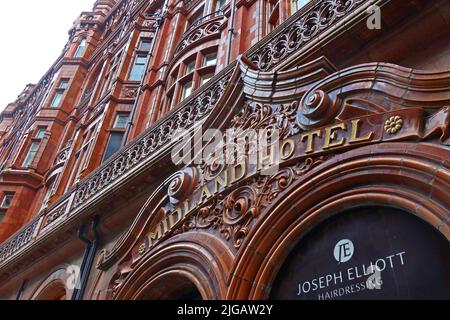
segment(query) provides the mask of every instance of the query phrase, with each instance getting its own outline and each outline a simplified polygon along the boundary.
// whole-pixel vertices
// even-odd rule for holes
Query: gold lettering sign
[[[144,243],[139,246],[139,253],[143,254],[147,250],[152,247],[167,234],[180,225],[187,215],[207,202],[216,195],[235,184],[253,175],[260,173],[266,168],[268,164],[272,165],[279,158],[281,163],[276,163],[281,166],[286,162],[293,159],[299,159],[303,157],[310,157],[312,153],[319,153],[359,143],[366,143],[372,141],[375,135],[373,131],[365,130],[367,133],[360,137],[360,131],[364,124],[363,119],[355,119],[348,122],[342,122],[309,132],[304,132],[297,136],[290,137],[280,142],[278,151],[274,145],[270,146],[269,154],[258,157],[258,162],[256,166],[251,166],[246,161],[233,165],[229,166],[215,178],[199,188],[197,192],[192,195],[179,206],[169,211],[165,218],[146,236],[147,247],[143,249]],[[372,129],[372,125],[366,124],[366,129],[368,126]]]

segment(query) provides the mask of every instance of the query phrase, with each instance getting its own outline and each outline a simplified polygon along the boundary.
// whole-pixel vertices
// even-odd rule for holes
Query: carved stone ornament
[[[386,120],[384,128],[387,133],[391,134],[395,134],[400,131],[403,125],[403,120],[398,116],[393,116]]]
[[[193,192],[198,183],[198,176],[196,168],[187,168],[177,173],[174,177],[172,181],[169,186],[168,191],[169,200],[173,204],[177,204],[185,200],[187,196]]]

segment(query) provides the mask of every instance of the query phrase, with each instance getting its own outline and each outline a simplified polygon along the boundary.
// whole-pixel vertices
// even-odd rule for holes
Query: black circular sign
[[[354,299],[450,299],[450,244],[445,237],[429,224],[411,214],[392,208],[376,207],[378,208],[362,208],[339,214],[321,224],[300,241],[285,261],[274,282],[271,293],[271,299],[296,299],[319,300]]]

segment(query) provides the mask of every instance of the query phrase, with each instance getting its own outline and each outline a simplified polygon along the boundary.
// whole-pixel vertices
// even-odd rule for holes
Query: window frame
[[[217,64],[217,52],[211,52],[213,53],[205,54],[204,56],[203,63],[203,67],[209,67],[216,66]],[[214,60],[210,60],[215,62],[212,64],[208,64],[208,58],[212,56],[214,56]]]
[[[130,120],[130,113],[128,112],[118,112],[116,115],[113,125],[113,129],[123,130],[126,129]],[[125,124],[124,127],[119,127],[118,125],[120,117],[121,118],[127,119],[125,120]],[[126,115],[126,118],[125,117]]]
[[[181,85],[181,101],[185,100],[186,99],[192,94],[194,90],[193,89],[193,84],[194,84],[193,80],[189,80],[182,84]],[[190,90],[186,90],[188,84],[190,84],[189,89]]]
[[[7,210],[11,205],[14,198],[15,194],[14,192],[4,192],[3,196],[1,200],[0,207],[0,209]],[[9,202],[6,206],[5,204],[5,200],[8,198],[10,198]]]
[[[106,162],[109,159],[115,154],[123,147],[124,141],[125,130],[121,130],[117,129],[111,131],[109,135],[105,150],[104,151],[102,163]],[[119,145],[119,147],[114,151],[108,151],[111,149],[112,150],[112,147],[111,142],[114,135],[120,135],[121,139]]]
[[[60,107],[64,98],[66,91],[69,87],[70,79],[68,78],[61,78],[58,83],[58,85],[56,88],[51,101],[50,106],[52,109],[56,109]]]
[[[40,126],[36,128],[34,138],[37,139],[42,139],[44,138],[47,131],[47,127]],[[42,132],[42,135],[39,134]]]
[[[83,38],[78,42],[77,47],[73,55],[74,58],[80,58],[84,55],[87,43],[87,39],[85,38]]]
[[[30,168],[30,167],[33,163],[35,160],[36,156],[39,151],[40,143],[41,142],[40,140],[32,139],[30,144],[28,148],[24,158],[23,159],[21,167],[24,168]],[[34,151],[32,151],[32,147],[35,146],[36,146]],[[32,156],[30,155],[33,154]]]
[[[134,81],[138,82],[142,81],[143,77],[144,77],[146,65],[148,60],[148,54],[146,53],[136,53],[128,78],[129,81]],[[133,78],[133,74],[136,72],[137,66],[141,66],[142,68],[139,79],[137,79]],[[143,63],[138,63],[138,59],[140,58],[144,58]]]

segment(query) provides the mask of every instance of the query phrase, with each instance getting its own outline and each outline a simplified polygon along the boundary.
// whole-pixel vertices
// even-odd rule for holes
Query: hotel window
[[[218,11],[222,10],[227,3],[229,1],[225,0],[217,0],[216,5],[216,11]]]
[[[138,50],[143,51],[147,51],[147,52],[151,50],[152,43],[152,39],[150,38],[141,38],[139,43]]]
[[[129,78],[130,81],[141,81],[142,78],[145,71],[145,67],[147,62],[147,55],[140,54],[136,56]]]
[[[291,12],[292,14],[299,10],[307,4],[311,0],[291,0]]]
[[[79,43],[77,48],[74,54],[74,57],[81,57],[83,54],[85,50],[86,44],[86,39],[82,39]]]
[[[31,144],[26,156],[23,162],[22,167],[27,168],[31,165],[36,155],[39,148],[40,143],[37,141],[33,141]]]
[[[110,67],[107,73],[105,74],[100,95],[101,98],[111,89],[114,83],[117,71],[122,57],[123,51],[120,51],[112,60],[110,64],[109,63]],[[104,65],[106,66],[109,64],[107,63]]]
[[[69,80],[67,79],[62,79],[60,82],[59,86],[57,88],[52,101],[51,103],[51,107],[54,108],[58,108],[60,105],[62,101],[65,91],[68,87]]]
[[[13,193],[5,193],[5,194],[1,202],[0,209],[0,223],[2,222],[6,214],[7,210],[11,204],[13,199],[14,195]]]
[[[115,120],[113,128],[110,135],[106,150],[104,155],[103,162],[107,160],[118,151],[122,147],[124,134],[129,120],[130,114],[128,113],[118,113]]]
[[[201,85],[203,85],[209,81],[213,76],[215,74],[210,73],[212,74],[208,74],[201,77]]]
[[[186,99],[187,97],[191,95],[192,91],[193,82],[191,81],[183,85],[182,90],[182,100]]]
[[[49,205],[50,199],[54,192],[54,188],[58,177],[56,177],[47,188],[42,204],[40,210],[41,211]]]
[[[5,194],[2,200],[0,208],[1,207],[3,209],[8,209],[10,206],[12,202],[14,195],[15,194],[9,193],[5,193]]]
[[[204,65],[205,66],[213,66],[217,64],[217,53],[213,53],[205,56]]]
[[[107,147],[105,153],[103,161],[107,160],[118,151],[121,147],[124,134],[123,132],[111,132]]]
[[[80,180],[82,172],[88,167],[89,161],[93,148],[95,140],[97,136],[99,125],[99,120],[97,120],[88,126],[85,130],[85,134],[84,132],[82,144],[79,149],[75,153],[75,158],[68,183],[66,187],[66,191],[75,183]]]
[[[198,25],[203,16],[204,8],[205,7],[202,7],[198,10],[190,17],[186,26],[186,30],[188,30],[197,25]]]
[[[186,75],[189,74],[195,70],[195,69],[196,64],[194,60],[193,62],[189,63],[186,67],[186,71],[185,73]]]
[[[103,97],[103,96],[106,92],[109,87],[110,83],[109,78],[110,78],[110,74],[109,73],[105,75],[104,81],[101,93],[101,95],[99,96]]]
[[[280,7],[279,0],[269,0],[268,3],[268,32],[271,32],[273,29],[279,25],[280,13]]]
[[[114,125],[115,130],[116,129],[125,129],[128,123],[129,117],[129,113],[119,113],[116,117]]]
[[[46,130],[46,127],[38,127],[38,128],[35,134],[35,138],[40,139],[44,138]]]

